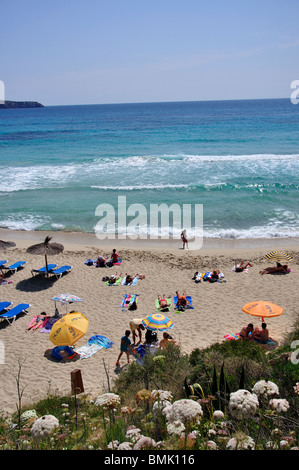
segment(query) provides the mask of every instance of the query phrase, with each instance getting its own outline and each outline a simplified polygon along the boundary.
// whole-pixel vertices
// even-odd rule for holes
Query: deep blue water
[[[142,204],[148,212],[152,204],[180,204],[203,205],[204,237],[246,238],[259,237],[299,237],[299,108],[287,99],[260,100],[158,103],[106,105],[63,106],[28,109],[0,110],[0,168],[2,180],[0,191],[0,227],[30,230],[68,230],[92,232],[100,218],[95,213],[97,205],[110,204],[118,212],[118,196],[125,196],[127,208],[134,204]],[[148,233],[148,221],[140,229],[141,233]],[[120,224],[118,228],[120,232],[125,228]]]

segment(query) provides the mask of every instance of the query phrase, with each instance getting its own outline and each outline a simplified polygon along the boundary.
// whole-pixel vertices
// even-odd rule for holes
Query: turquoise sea
[[[216,238],[246,238],[299,237],[299,107],[291,103],[289,99],[152,103],[68,106],[54,106],[32,109],[0,109],[0,227],[12,229],[93,232],[99,219],[94,212],[99,204],[111,204],[117,212],[118,196],[125,196],[127,205],[142,204],[149,210],[150,204],[203,204],[204,236]],[[148,233],[148,224],[139,227],[140,233]],[[117,228],[120,234],[124,228],[120,225]]]

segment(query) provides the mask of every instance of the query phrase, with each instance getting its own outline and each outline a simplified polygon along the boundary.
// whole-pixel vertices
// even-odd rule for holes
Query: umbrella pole
[[[46,274],[47,278],[49,273],[48,272],[48,268],[47,255],[45,255],[45,259],[46,269]]]

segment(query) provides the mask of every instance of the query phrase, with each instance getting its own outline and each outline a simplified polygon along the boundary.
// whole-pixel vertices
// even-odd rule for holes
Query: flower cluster
[[[102,407],[105,409],[110,408],[112,409],[117,407],[120,403],[120,396],[113,393],[105,393],[97,397],[97,399],[95,401],[95,405]]]
[[[285,399],[271,399],[269,403],[270,407],[278,413],[285,412],[289,409],[289,402]]]
[[[238,419],[246,418],[250,416],[254,415],[258,408],[259,404],[257,396],[244,389],[239,389],[239,390],[230,394],[230,398],[229,407],[231,414]]]
[[[202,415],[203,415],[203,411],[201,406],[199,403],[189,399],[181,399],[168,406],[164,408],[163,413],[166,417],[167,421],[172,423],[175,421],[179,421],[185,423],[197,422]]]
[[[274,383],[270,381],[265,380],[261,380],[255,384],[252,391],[258,396],[268,398],[269,396],[278,395],[279,391],[278,386]]]
[[[152,438],[145,436],[141,434],[141,430],[133,425],[127,429],[125,437],[127,441],[120,443],[116,440],[109,443],[108,445],[108,449],[124,451],[125,450],[135,450],[154,449],[158,449],[162,447],[163,443],[161,442],[156,443]]]
[[[33,409],[31,410],[27,410],[21,414],[21,419],[22,421],[26,421],[31,419],[33,418],[37,418],[37,414],[35,410]]]
[[[59,422],[57,418],[55,416],[51,415],[44,415],[36,420],[33,425],[31,429],[31,432],[33,439],[41,439],[50,435],[54,428],[55,428],[59,426]]]
[[[226,446],[227,450],[253,450],[255,446],[255,442],[250,436],[241,434],[239,435],[231,438],[228,442]]]
[[[293,386],[295,394],[298,395],[299,395],[299,383],[298,381],[294,387]]]
[[[151,393],[151,399],[154,401],[172,401],[173,397],[171,392],[162,390],[153,390]]]

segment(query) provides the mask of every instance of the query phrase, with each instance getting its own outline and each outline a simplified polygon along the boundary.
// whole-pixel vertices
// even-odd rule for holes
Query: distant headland
[[[4,109],[21,108],[40,108],[45,106],[35,101],[10,101],[6,100],[3,102],[0,101],[0,109]]]

